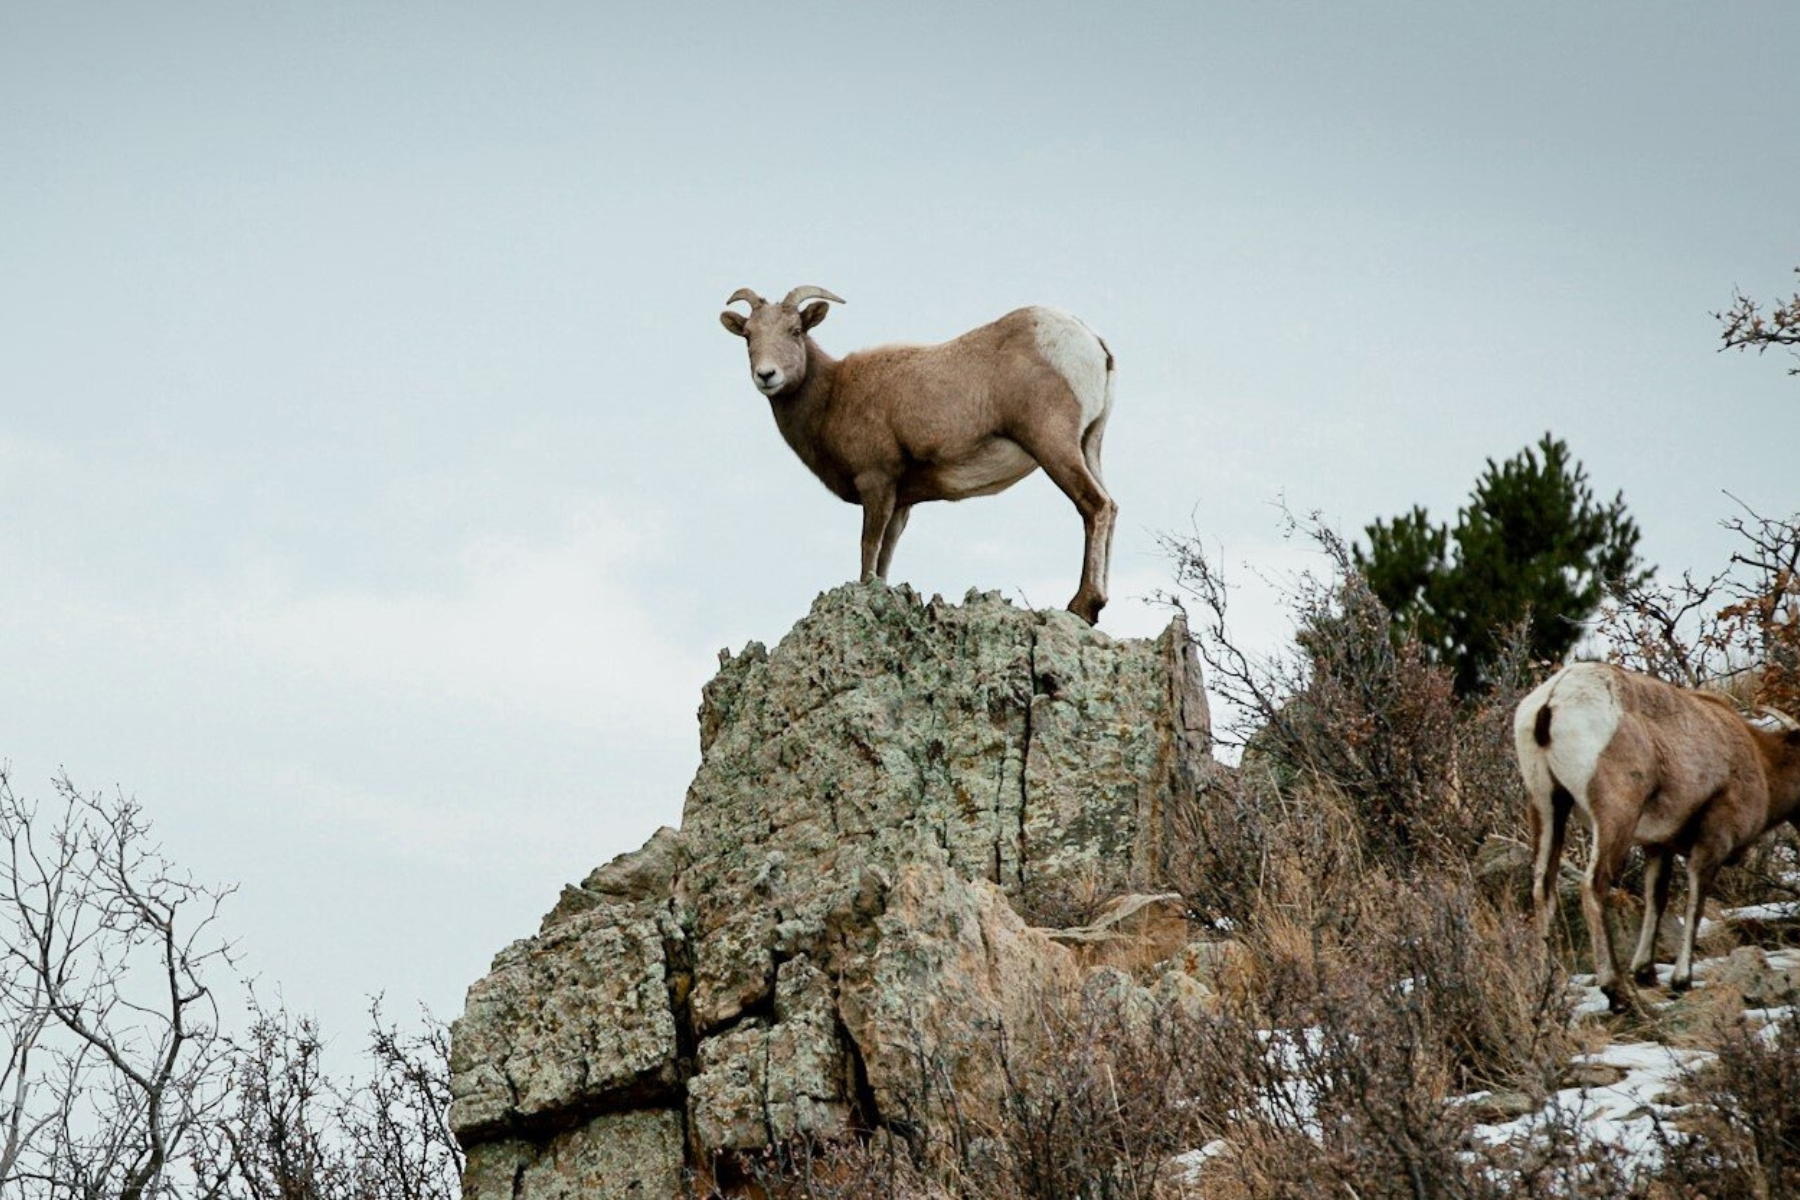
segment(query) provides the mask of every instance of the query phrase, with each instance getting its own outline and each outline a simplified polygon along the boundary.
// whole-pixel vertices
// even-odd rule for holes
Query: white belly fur
[[[946,499],[955,500],[991,494],[1003,490],[1032,472],[1039,464],[1016,443],[1006,438],[997,437],[990,440],[971,458],[955,465],[939,467],[936,477]]]

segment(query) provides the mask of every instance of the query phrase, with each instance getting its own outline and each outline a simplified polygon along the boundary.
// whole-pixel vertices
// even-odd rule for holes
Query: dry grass
[[[1084,862],[1073,869],[1058,875],[1035,877],[1026,884],[1016,904],[1017,909],[1027,922],[1040,928],[1065,929],[1084,927],[1093,922],[1120,893],[1121,885],[1115,873],[1094,862]]]

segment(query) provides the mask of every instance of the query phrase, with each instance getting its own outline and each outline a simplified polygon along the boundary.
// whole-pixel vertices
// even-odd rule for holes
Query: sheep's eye
[[[800,335],[802,331],[800,326],[797,325],[791,328],[791,334],[796,337]]]

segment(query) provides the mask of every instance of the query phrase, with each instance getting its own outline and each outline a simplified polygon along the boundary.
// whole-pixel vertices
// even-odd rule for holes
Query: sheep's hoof
[[[1657,978],[1655,964],[1651,963],[1635,969],[1632,974],[1633,981],[1640,986],[1651,987],[1656,986]]]
[[[1609,1011],[1616,1016],[1632,1012],[1635,1008],[1634,999],[1629,990],[1615,984],[1603,987],[1602,991],[1608,1002]]]
[[[1669,985],[1671,992],[1678,994],[1684,993],[1692,989],[1692,979],[1691,975],[1672,977]]]
[[[1068,604],[1068,610],[1083,620],[1091,626],[1097,625],[1098,616],[1105,602],[1094,598],[1079,594]]]

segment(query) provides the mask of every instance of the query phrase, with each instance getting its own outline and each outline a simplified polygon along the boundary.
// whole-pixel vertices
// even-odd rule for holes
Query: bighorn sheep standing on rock
[[[1674,854],[1687,857],[1688,891],[1682,939],[1670,986],[1679,991],[1691,986],[1694,938],[1708,889],[1720,867],[1736,859],[1768,831],[1785,821],[1800,821],[1800,725],[1776,713],[1774,730],[1746,720],[1722,697],[1677,687],[1605,664],[1581,663],[1563,669],[1519,703],[1514,724],[1516,754],[1530,797],[1530,821],[1535,851],[1532,903],[1547,937],[1556,900],[1555,879],[1569,811],[1576,808],[1592,833],[1594,843],[1580,897],[1595,956],[1597,981],[1615,1011],[1627,1007],[1628,988],[1621,985],[1604,913],[1609,891],[1633,843],[1646,847],[1645,914],[1630,972],[1638,984],[1653,985],[1655,938],[1668,899]]]
[[[736,291],[727,303],[748,302],[749,315],[726,309],[719,318],[727,330],[747,340],[753,383],[770,401],[778,428],[794,452],[836,496],[862,507],[861,578],[884,579],[912,505],[929,500],[955,500],[1000,492],[1041,466],[1082,513],[1086,549],[1080,585],[1068,608],[1092,624],[1105,604],[1110,546],[1117,509],[1102,483],[1099,454],[1112,401],[1113,357],[1103,341],[1076,318],[1052,308],[1027,306],[940,345],[884,345],[832,359],[809,336],[839,297],[819,287],[802,286],[774,305],[747,288]]]

